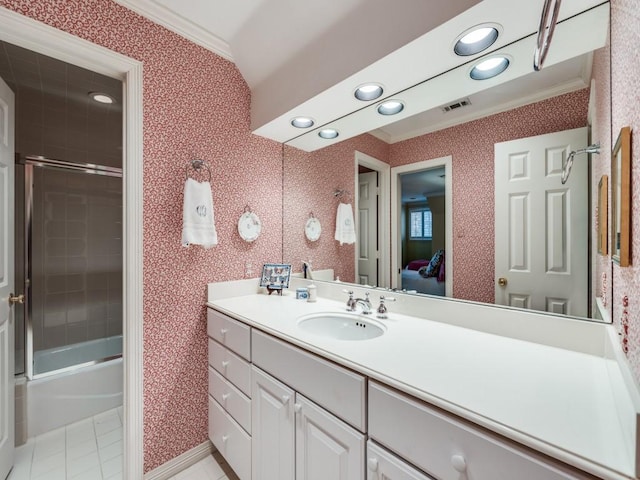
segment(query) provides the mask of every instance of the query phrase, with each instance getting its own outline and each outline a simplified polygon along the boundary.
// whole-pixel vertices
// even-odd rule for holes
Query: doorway
[[[385,287],[389,286],[389,251],[390,240],[389,229],[384,226],[389,224],[389,188],[390,168],[388,164],[356,150],[355,155],[355,209],[357,213],[357,237],[355,252],[355,278],[357,283],[362,284]]]
[[[123,228],[122,251],[124,268],[123,277],[123,321],[124,387],[123,478],[142,478],[143,467],[142,380],[142,300],[143,296],[142,281],[142,188],[142,64],[134,60],[6,9],[0,9],[0,21],[4,27],[0,31],[0,40],[121,80],[123,84],[123,104],[127,106],[124,113],[123,184],[124,199],[123,208]]]
[[[441,296],[452,296],[453,292],[452,211],[452,160],[450,156],[391,168],[391,232],[393,244],[392,255],[392,287],[414,293],[420,293]]]

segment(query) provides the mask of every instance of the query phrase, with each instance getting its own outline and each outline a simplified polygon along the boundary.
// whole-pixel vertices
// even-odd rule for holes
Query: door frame
[[[4,8],[0,8],[0,39],[19,46],[123,81],[124,116],[123,121],[123,353],[124,382],[123,389],[124,423],[123,478],[143,478],[143,263],[142,259],[143,245],[143,134],[142,63],[98,45]]]
[[[390,278],[389,264],[390,248],[390,234],[388,228],[381,228],[381,226],[389,225],[390,219],[388,204],[390,205],[389,198],[390,173],[391,169],[390,165],[384,162],[362,152],[355,150],[354,169],[355,173],[354,186],[354,208],[357,215],[359,206],[358,191],[359,187],[358,176],[358,167],[361,165],[378,172],[379,205],[378,214],[379,256],[378,279],[378,286],[388,286]],[[358,277],[358,249],[357,244],[354,250],[355,274],[355,278],[356,284]],[[382,285],[383,280],[387,285]],[[356,228],[358,228],[358,222],[356,222]]]
[[[402,217],[401,212],[402,205],[401,196],[401,175],[418,172],[435,168],[445,167],[445,294],[448,298],[453,296],[453,264],[454,260],[453,249],[452,168],[452,156],[446,156],[391,168],[391,237],[393,241],[391,261],[391,288],[401,288],[401,268],[402,248],[401,233],[402,229],[401,222]]]

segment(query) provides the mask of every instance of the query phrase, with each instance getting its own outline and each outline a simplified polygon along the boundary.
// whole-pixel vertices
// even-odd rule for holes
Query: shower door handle
[[[24,294],[16,295],[12,293],[10,293],[8,300],[10,306],[12,306],[15,304],[24,304],[25,300],[25,298]]]

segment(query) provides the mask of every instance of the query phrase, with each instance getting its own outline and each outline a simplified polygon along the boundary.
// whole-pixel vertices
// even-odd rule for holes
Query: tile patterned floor
[[[14,467],[7,480],[122,480],[123,440],[123,415],[122,406],[81,421],[44,434],[28,440],[26,444],[15,449]],[[175,476],[170,480],[240,480],[217,451]]]
[[[218,452],[216,452],[197,463],[175,476],[170,480],[239,480],[238,478]]]
[[[26,444],[16,448],[14,467],[7,480],[122,480],[123,439],[123,417],[122,406],[81,421],[60,428],[28,440]]]

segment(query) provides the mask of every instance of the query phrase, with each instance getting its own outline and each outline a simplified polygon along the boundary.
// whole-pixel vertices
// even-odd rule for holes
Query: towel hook
[[[338,198],[342,198],[343,196],[347,196],[348,198],[351,194],[350,191],[343,189],[336,188],[333,193],[334,197]]]
[[[243,210],[243,213],[252,213],[252,211],[248,204],[246,205],[245,206]]]
[[[210,183],[212,179],[212,174],[211,169],[209,165],[206,161],[199,159],[194,159],[186,165],[185,170],[186,178],[189,179],[189,166],[194,170],[199,171],[204,167],[208,170],[209,178]]]

